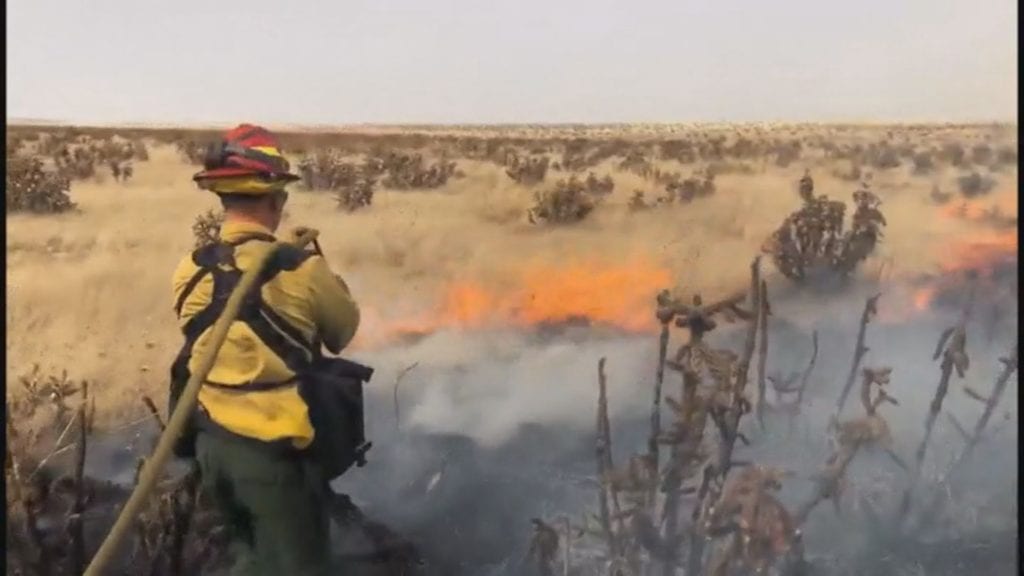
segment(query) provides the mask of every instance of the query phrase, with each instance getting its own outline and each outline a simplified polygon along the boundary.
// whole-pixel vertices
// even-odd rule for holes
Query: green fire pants
[[[235,562],[230,574],[234,576],[321,576],[329,573],[330,566],[328,486],[316,467],[306,459],[272,452],[242,440],[219,434],[204,431],[199,433],[196,444],[197,460],[201,470],[203,490],[212,498],[228,527]]]

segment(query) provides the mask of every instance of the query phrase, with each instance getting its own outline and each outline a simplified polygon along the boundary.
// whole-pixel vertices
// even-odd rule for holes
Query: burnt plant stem
[[[976,424],[969,442],[958,460],[966,460],[980,441],[1004,393],[1011,376],[1018,370],[1019,356],[1019,342],[1015,341],[1008,355],[1000,360],[1003,364],[1003,370],[997,378],[992,393],[988,396],[983,414]]]
[[[153,400],[148,396],[143,396],[142,400],[147,409],[158,427],[161,433],[163,433],[166,427]]]
[[[968,363],[965,349],[966,337],[966,326],[962,323],[955,328],[947,330],[941,335],[933,359],[942,357],[940,378],[926,418],[924,436],[915,454],[915,460],[910,479],[899,504],[897,520],[901,524],[906,519],[912,504],[914,489],[919,478],[935,423],[941,411],[944,400],[948,392],[950,382],[954,369],[962,379]]]
[[[611,470],[607,468],[610,448],[608,444],[607,423],[607,408],[606,385],[604,373],[605,358],[601,358],[598,363],[598,377],[599,390],[598,405],[596,417],[596,431],[595,452],[599,485],[599,506],[600,518],[610,558],[618,557],[618,550],[615,535],[611,525],[609,499],[609,483]]]
[[[759,289],[760,305],[758,311],[758,321],[760,336],[758,350],[757,383],[757,409],[756,416],[762,431],[765,426],[764,417],[766,398],[766,364],[768,344],[768,337],[767,324],[770,311],[767,295],[767,283],[762,279]]]
[[[605,398],[602,411],[604,446],[605,471],[611,475],[615,470],[612,451],[612,436],[607,404],[607,380],[604,368],[605,363],[603,358],[599,365],[599,383]],[[608,483],[608,489],[611,497],[612,511],[612,517],[617,519],[617,529],[616,534],[623,534],[624,516],[622,512],[618,489],[614,483]],[[617,536],[616,541],[621,555],[622,543]]]
[[[400,418],[399,389],[399,385],[406,375],[418,365],[418,361],[402,369],[396,377],[393,387],[393,409],[394,413],[396,430],[401,431]]]
[[[859,367],[863,358],[870,349],[865,345],[866,328],[872,317],[876,311],[877,301],[881,294],[879,293],[867,299],[860,321],[859,329],[857,339],[852,365],[838,402],[836,414],[840,415],[855,381]]]
[[[705,502],[710,495],[711,484],[715,471],[713,466],[707,465],[702,472],[702,480],[697,495],[697,500],[691,515],[692,523],[690,545],[687,558],[686,571],[687,576],[698,576],[702,573],[704,552],[705,538],[700,529],[699,523],[705,508]]]
[[[653,518],[655,514],[657,499],[658,477],[660,454],[659,439],[661,435],[661,426],[660,422],[662,394],[670,333],[669,328],[669,322],[663,320],[659,341],[659,351],[653,402],[651,414],[651,430],[648,442],[648,450],[650,459],[651,481],[648,490],[648,514]]]
[[[87,424],[88,384],[82,383],[82,401],[78,411],[78,421],[79,435],[76,451],[74,474],[74,486],[75,492],[74,501],[68,517],[68,525],[71,542],[70,567],[72,574],[82,574],[86,566],[86,553],[83,520],[86,504],[86,492],[84,478],[84,469],[87,452],[87,442],[88,428]]]
[[[835,464],[826,471],[818,481],[812,498],[799,507],[793,517],[796,526],[802,526],[812,512],[820,503],[832,498],[838,498],[838,487],[845,475],[847,468],[859,451],[860,447],[859,443],[846,448],[841,448]]]
[[[672,445],[664,486],[665,495],[662,513],[664,527],[663,540],[670,551],[662,565],[662,576],[674,576],[677,562],[679,548],[678,543],[678,528],[680,492],[682,484],[682,471],[685,448],[678,441]],[[688,383],[696,377],[688,371],[683,371],[683,386],[682,402],[685,410],[687,406],[687,393]],[[681,427],[688,436],[690,431],[689,423],[685,422]],[[682,442],[689,442],[689,438],[683,438]]]
[[[707,505],[706,501],[714,492],[710,489],[713,476],[717,476],[719,485],[723,485],[733,464],[732,456],[736,440],[739,436],[739,426],[741,418],[748,411],[749,406],[744,393],[749,378],[750,366],[753,357],[760,321],[764,316],[767,303],[763,298],[767,293],[762,291],[762,283],[759,270],[760,258],[756,257],[751,264],[751,284],[750,289],[751,313],[742,356],[739,361],[736,379],[733,383],[732,396],[730,406],[719,417],[719,450],[717,462],[713,465],[706,467],[692,516],[692,525],[686,572],[688,576],[700,576],[703,570],[703,563],[705,540],[699,529],[702,514]]]
[[[752,318],[749,324],[742,357],[739,362],[737,374],[733,392],[732,405],[724,416],[725,424],[720,444],[716,469],[720,475],[723,482],[731,467],[733,448],[738,435],[739,425],[740,420],[745,412],[747,402],[744,393],[748,381],[750,366],[754,351],[762,304],[760,296],[760,283],[759,264],[760,260],[758,256],[751,265],[751,280]]]
[[[1018,370],[1019,356],[1019,342],[1015,342],[1008,355],[1000,359],[1004,366],[1003,370],[997,378],[993,391],[987,398],[984,411],[975,426],[973,432],[968,438],[967,443],[961,453],[954,461],[938,483],[940,488],[950,485],[955,478],[955,474],[965,463],[969,461],[973,451],[984,438],[989,423],[1007,386],[1012,374]],[[932,519],[939,509],[942,490],[937,490],[932,497],[930,505],[926,507],[919,521],[919,525],[927,524]]]
[[[812,334],[812,339],[813,353],[808,365],[801,378],[801,382],[798,390],[796,403],[797,402],[798,406],[802,406],[804,395],[812,372],[813,372],[818,354],[818,335],[817,330],[814,330]]]

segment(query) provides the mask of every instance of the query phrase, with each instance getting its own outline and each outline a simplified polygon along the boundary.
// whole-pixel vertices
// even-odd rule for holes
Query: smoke
[[[563,514],[579,519],[595,509],[594,423],[598,358],[607,357],[614,454],[618,462],[645,448],[656,358],[657,335],[596,335],[584,329],[569,329],[559,334],[532,335],[521,332],[438,333],[406,347],[365,354],[360,359],[384,367],[369,388],[371,435],[376,444],[368,468],[351,473],[337,486],[426,549],[441,574],[520,574],[532,517],[555,518]],[[827,503],[814,511],[805,527],[805,547],[823,573],[887,573],[910,566],[949,566],[926,573],[956,573],[954,567],[1000,570],[1011,563],[1016,522],[1016,385],[1010,384],[991,427],[997,430],[980,446],[944,504],[959,520],[926,533],[923,540],[880,540],[870,518],[892,514],[908,474],[880,450],[866,450],[851,466],[840,516]],[[794,473],[779,497],[791,508],[811,497],[817,472],[831,452],[826,430],[851,364],[858,322],[866,297],[876,292],[878,285],[852,285],[840,297],[809,294],[779,280],[772,280],[768,373],[802,371],[811,357],[811,331],[819,331],[819,357],[809,386],[805,411],[792,430],[785,418],[770,415],[763,433],[750,416],[744,425],[753,445],[738,449],[736,458],[781,467]],[[908,466],[923,434],[925,416],[939,377],[939,363],[931,359],[939,333],[959,321],[961,311],[954,306],[917,314],[909,321],[887,322],[887,312],[906,303],[882,293],[879,318],[867,327],[868,352],[861,367],[892,366],[890,390],[900,404],[881,408],[895,438],[894,451]],[[963,392],[964,383],[987,393],[1001,368],[996,358],[1007,353],[1015,326],[1006,326],[990,345],[977,336],[984,324],[975,318],[968,325],[971,366],[965,379],[955,378],[942,409],[971,428],[982,407]],[[944,415],[930,444],[918,497],[920,505],[933,496],[931,488],[965,444]],[[739,349],[742,327],[726,324],[707,337],[714,345]],[[393,385],[398,369],[416,362],[399,385],[400,427],[395,423]],[[842,413],[847,418],[861,414],[856,390]],[[678,376],[669,373],[665,394],[678,395]],[[987,544],[989,553],[970,555],[969,548]],[[963,548],[963,553],[944,560],[950,546]],[[878,560],[882,550],[892,558]]]

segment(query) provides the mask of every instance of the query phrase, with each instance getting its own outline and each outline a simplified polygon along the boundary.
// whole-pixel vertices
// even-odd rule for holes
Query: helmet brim
[[[193,180],[197,182],[216,179],[263,176],[272,181],[293,182],[301,179],[301,177],[292,173],[268,174],[253,171],[245,168],[227,167],[201,171],[193,176]]]

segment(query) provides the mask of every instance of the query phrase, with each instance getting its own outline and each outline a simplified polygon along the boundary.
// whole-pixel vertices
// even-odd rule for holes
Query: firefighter
[[[176,455],[196,458],[204,486],[228,524],[235,563],[231,574],[316,575],[329,573],[329,481],[337,470],[327,473],[322,461],[312,456],[314,440],[324,434],[316,425],[317,402],[310,402],[310,366],[321,357],[321,345],[335,355],[351,341],[359,324],[359,310],[343,280],[333,275],[321,254],[284,245],[243,307],[200,390],[191,433],[176,446]],[[205,347],[212,327],[242,272],[268,244],[278,242],[275,236],[288,196],[284,186],[296,180],[272,135],[261,127],[244,124],[227,132],[222,142],[209,148],[203,170],[193,177],[199,187],[219,195],[225,214],[217,243],[199,249],[182,259],[173,276],[174,307],[186,341],[172,368],[171,407]]]

